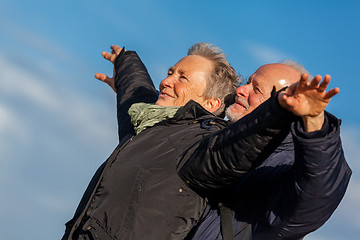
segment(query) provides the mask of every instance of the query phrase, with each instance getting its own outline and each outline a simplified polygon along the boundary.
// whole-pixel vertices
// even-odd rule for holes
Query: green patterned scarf
[[[143,130],[148,127],[150,127],[164,120],[174,117],[174,116],[180,107],[178,106],[172,106],[168,107],[151,104],[143,103],[135,103],[129,108],[128,113],[131,118],[131,123],[133,124],[136,134],[139,134]]]

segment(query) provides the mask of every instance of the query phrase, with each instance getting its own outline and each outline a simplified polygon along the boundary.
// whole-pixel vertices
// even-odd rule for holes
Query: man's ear
[[[212,113],[213,113],[218,110],[221,106],[221,102],[220,98],[210,98],[206,100],[206,103],[204,107],[206,110]]]

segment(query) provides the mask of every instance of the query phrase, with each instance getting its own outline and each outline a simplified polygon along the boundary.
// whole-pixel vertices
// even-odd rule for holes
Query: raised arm
[[[307,234],[317,229],[325,223],[336,209],[343,197],[347,188],[351,174],[351,170],[348,165],[345,159],[340,137],[340,120],[328,113],[325,113],[325,121],[322,128],[318,131],[309,133],[304,130],[300,122],[293,123],[292,131],[295,149],[295,162],[291,170],[291,178],[284,186],[281,197],[282,201],[279,201],[276,208],[271,211],[275,213],[282,213],[277,216],[279,222],[283,224],[280,232],[276,235],[281,237],[281,239],[290,239],[302,237]],[[284,207],[284,203],[290,205]],[[287,211],[281,210],[285,208]]]
[[[183,154],[178,167],[180,177],[192,188],[201,192],[207,193],[208,191],[220,188],[230,184],[236,179],[249,170],[255,167],[270,155],[286,136],[289,132],[291,123],[295,116],[280,106],[278,102],[278,97],[276,93],[252,112],[224,129],[208,137],[192,146]]]
[[[219,188],[228,185],[241,175],[257,166],[270,155],[286,136],[289,130],[290,123],[296,119],[295,115],[299,116],[303,119],[320,119],[316,125],[309,125],[311,128],[322,127],[324,119],[324,110],[332,97],[340,91],[337,89],[333,89],[328,92],[325,91],[330,81],[330,76],[325,77],[324,81],[320,83],[321,77],[317,76],[309,83],[307,83],[307,76],[303,75],[301,80],[276,96],[273,96],[248,115],[221,131],[203,140],[196,145],[192,146],[182,157],[179,167],[179,173],[182,179],[186,181],[194,190],[207,191]]]
[[[135,51],[128,51],[115,45],[111,45],[112,53],[104,52],[103,51],[102,56],[114,64],[114,76],[111,78],[102,73],[98,73],[94,76],[100,80],[106,82],[117,94],[117,111],[118,127],[119,139],[120,141],[129,135],[133,135],[134,131],[128,114],[128,110],[131,105],[138,102],[155,103],[158,97],[158,93],[155,88],[146,68]]]

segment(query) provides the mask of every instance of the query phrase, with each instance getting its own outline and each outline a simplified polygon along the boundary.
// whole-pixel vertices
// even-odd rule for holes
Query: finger
[[[281,91],[278,96],[278,100],[280,105],[285,108],[286,108],[285,100],[284,99],[284,95],[286,95],[285,91]]]
[[[113,54],[109,53],[104,51],[103,53],[102,51],[102,55],[105,59],[110,61],[111,57]]]
[[[111,48],[114,54],[119,55],[122,49],[122,48],[116,45],[112,45]]]
[[[322,77],[320,75],[316,75],[313,79],[310,84],[310,88],[315,89],[313,88],[318,88],[319,84],[321,81]]]
[[[107,75],[100,73],[96,73],[95,75],[95,79],[96,78],[101,81],[106,82],[110,79]]]
[[[282,107],[289,111],[291,111],[290,107],[289,106],[286,101],[287,101],[288,97],[285,92],[283,92],[279,94],[279,102]]]
[[[302,74],[299,82],[299,87],[306,87],[308,84],[308,74]]]
[[[326,100],[330,99],[341,91],[340,90],[339,88],[335,88],[330,90],[325,94],[324,99]]]
[[[325,75],[324,79],[321,83],[319,87],[318,91],[325,91],[329,84],[331,79],[330,75]]]
[[[286,97],[286,98],[285,100],[287,104],[289,109],[293,109],[295,106],[297,102],[296,101],[293,97]]]
[[[104,58],[112,62],[113,63],[116,58],[117,55],[115,54],[110,53],[106,52],[103,52],[102,54]]]
[[[291,96],[289,96],[285,94],[282,97],[282,99],[285,104],[285,106],[284,106],[287,110],[292,111],[295,106],[297,102],[295,98]]]
[[[308,81],[309,75],[305,73],[303,75],[302,73],[300,80],[303,81]]]
[[[293,84],[292,84],[285,90],[286,94],[291,96],[294,95],[298,85],[298,82],[297,82]]]

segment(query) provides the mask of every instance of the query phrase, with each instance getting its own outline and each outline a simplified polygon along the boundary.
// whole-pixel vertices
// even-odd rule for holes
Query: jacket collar
[[[228,122],[223,119],[216,116],[208,111],[204,108],[198,103],[192,100],[190,100],[187,104],[179,109],[173,119],[177,121],[182,120],[189,120],[200,121],[211,118],[215,120],[217,121],[215,122],[221,123],[226,126]]]

